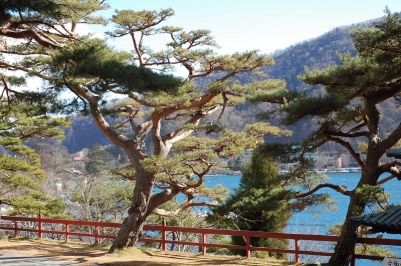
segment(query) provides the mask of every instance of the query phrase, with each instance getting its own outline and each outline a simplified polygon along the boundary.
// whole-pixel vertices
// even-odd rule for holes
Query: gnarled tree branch
[[[361,167],[365,164],[364,163],[361,159],[360,156],[360,154],[356,152],[355,151],[351,146],[350,143],[343,140],[335,137],[327,136],[326,138],[331,141],[338,143],[347,149],[351,155]]]

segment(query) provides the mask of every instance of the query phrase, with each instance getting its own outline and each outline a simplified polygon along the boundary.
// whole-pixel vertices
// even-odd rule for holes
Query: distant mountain
[[[355,51],[352,40],[349,34],[349,30],[358,27],[366,27],[381,19],[377,19],[357,24],[346,26],[338,27],[316,38],[304,41],[293,45],[281,51],[277,51],[273,54],[276,64],[272,66],[265,67],[261,70],[268,74],[270,78],[282,79],[286,80],[288,89],[304,90],[311,91],[311,86],[300,81],[296,76],[303,75],[305,66],[311,69],[321,69],[329,65],[340,64],[336,54],[342,54],[348,51],[355,55]],[[110,144],[110,142],[98,128],[91,117],[84,117],[78,115],[70,118],[72,123],[71,127],[66,130],[66,138],[63,143],[69,150],[71,154],[85,148],[89,148],[95,143],[102,145]],[[223,121],[223,125],[238,131],[242,129],[245,124],[253,123],[258,121],[255,114],[267,108],[268,104],[263,104],[256,106],[248,103],[244,103],[227,110]],[[312,125],[311,121],[305,120],[305,123],[300,123],[295,127],[289,128],[295,132],[287,141],[293,141],[297,142],[306,137]],[[245,75],[237,77],[244,84],[251,82],[253,78]],[[205,78],[198,83],[201,87],[210,82],[211,78]]]
[[[285,79],[287,83],[287,88],[300,90],[308,88],[308,85],[300,81],[296,76],[304,74],[304,68],[307,67],[310,69],[321,69],[329,65],[336,65],[340,63],[337,55],[338,53],[342,54],[348,52],[348,51],[355,55],[355,47],[348,31],[354,27],[349,26],[334,29],[317,38],[306,41],[292,46],[282,51],[276,52],[273,56],[277,65],[266,67],[263,70],[273,78]]]
[[[65,129],[65,135],[66,137],[62,144],[68,148],[70,155],[79,151],[85,148],[92,148],[93,144],[97,143],[103,146],[112,143],[101,131],[95,123],[91,116],[75,115],[69,117],[69,121],[71,122],[71,126]]]
[[[275,65],[262,68],[262,71],[268,74],[268,77],[276,79],[284,79],[289,90],[307,91],[311,94],[315,94],[320,93],[319,87],[314,87],[299,80],[297,77],[304,74],[305,67],[312,69],[322,69],[329,65],[336,65],[340,63],[337,55],[349,52],[354,55],[355,49],[349,31],[358,27],[365,27],[372,26],[374,22],[378,22],[382,19],[376,19],[352,25],[338,27],[316,38],[304,41],[293,45],[281,51],[277,51],[272,55],[275,60]],[[231,109],[227,112],[225,124],[234,126],[237,125],[241,126],[255,120],[255,115],[264,108],[269,108],[264,105],[258,105],[244,104]],[[294,131],[292,136],[282,140],[288,142],[299,142],[306,138],[314,124],[312,120],[304,119],[304,121],[288,128]],[[252,77],[245,75],[238,76],[241,83],[245,84],[252,82]]]

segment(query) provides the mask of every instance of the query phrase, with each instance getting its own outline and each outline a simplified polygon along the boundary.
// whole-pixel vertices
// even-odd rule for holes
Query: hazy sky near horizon
[[[255,0],[199,0],[195,1],[181,0],[136,0],[132,1],[122,0],[107,0],[111,7],[108,11],[102,12],[104,16],[111,17],[115,10],[131,9],[136,11],[147,10],[157,10],[172,7],[176,15],[168,19],[165,25],[171,25],[182,27],[187,31],[201,29],[209,29],[221,48],[217,51],[222,54],[257,49],[264,53],[271,53],[278,49],[284,49],[294,44],[317,37],[335,28],[365,21],[384,16],[384,10],[387,5],[393,13],[401,11],[401,0],[395,0]],[[123,40],[119,39],[111,43],[118,49],[132,50],[132,45],[128,38]],[[164,49],[163,42],[144,43],[155,50]],[[96,27],[95,32],[103,31],[101,27]]]

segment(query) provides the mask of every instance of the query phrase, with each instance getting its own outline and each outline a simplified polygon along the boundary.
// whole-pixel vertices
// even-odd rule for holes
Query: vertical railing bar
[[[98,235],[99,233],[98,232],[99,226],[95,226],[95,244],[98,244],[99,242]]]
[[[162,235],[162,250],[165,251],[166,251],[166,231],[165,229],[166,225],[166,221],[163,217],[162,226],[162,231],[161,229],[162,233],[161,231]]]
[[[251,249],[250,241],[250,237],[248,232],[247,231],[245,236],[246,240],[246,257],[249,258],[251,257],[251,252],[250,247]]]
[[[299,238],[294,238],[295,244],[295,262],[298,263],[300,259],[299,249],[299,245],[300,241]]]
[[[205,232],[202,232],[202,254],[205,255],[206,253],[206,247],[207,237]]]
[[[69,240],[69,223],[65,223],[65,233],[66,231],[65,236],[65,241],[68,242]]]
[[[16,220],[14,220],[14,237],[17,237],[18,235],[18,221]]]
[[[42,239],[42,218],[41,220],[42,216],[40,212],[39,211],[38,220],[38,231],[39,239]]]

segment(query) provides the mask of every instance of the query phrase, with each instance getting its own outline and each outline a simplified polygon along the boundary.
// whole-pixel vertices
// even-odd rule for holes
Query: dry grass
[[[107,254],[108,248],[100,245],[89,245],[46,240],[20,239],[12,239],[8,240],[0,240],[0,252],[25,255],[51,257],[55,259],[68,260],[79,262],[79,265],[92,265],[96,264],[105,265],[113,265],[148,266],[153,265],[158,266],[167,265],[172,266],[195,265],[230,265],[265,266],[306,265],[274,260],[265,260],[253,258],[247,259],[243,257],[233,256],[219,256],[174,252],[166,252],[155,249],[144,249],[133,248],[117,252],[114,254]]]

